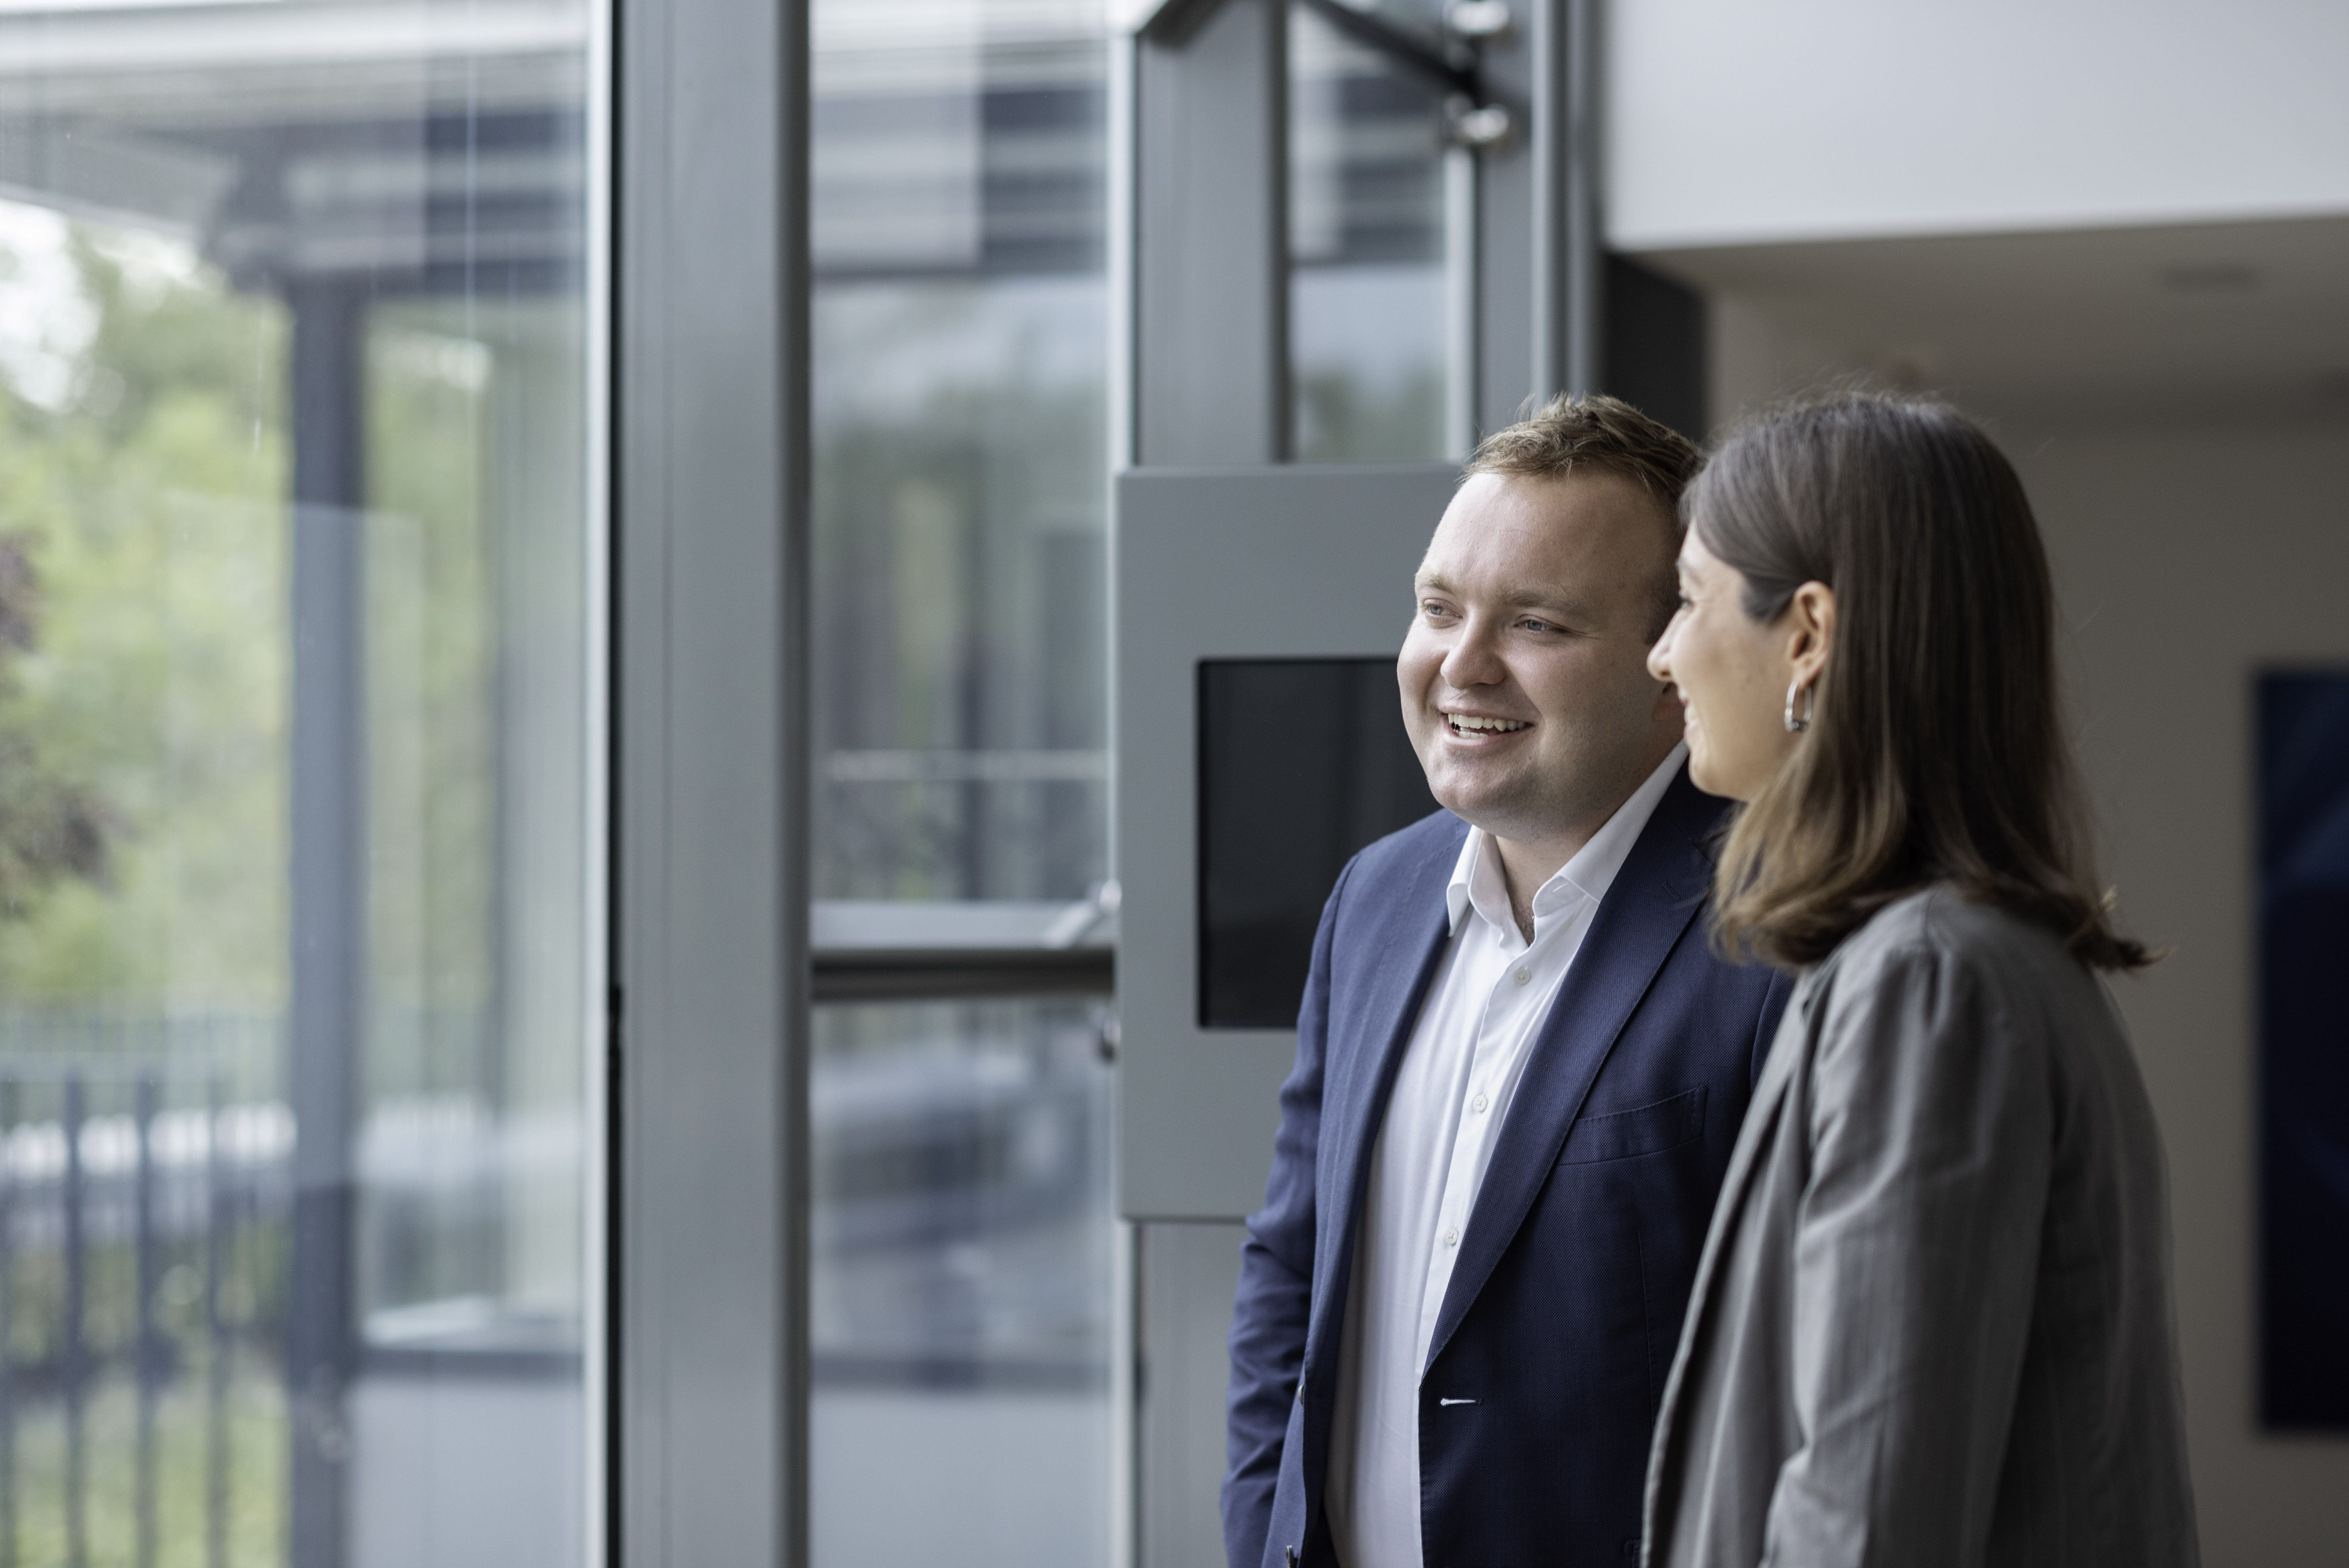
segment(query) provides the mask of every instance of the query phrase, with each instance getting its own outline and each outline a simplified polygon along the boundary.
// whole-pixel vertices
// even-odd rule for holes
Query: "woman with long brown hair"
[[[2053,589],[2037,527],[2016,474],[1982,431],[1947,406],[1852,394],[1764,416],[1729,437],[1686,494],[1682,608],[1651,655],[1651,671],[1680,690],[1696,784],[1743,802],[1721,849],[1714,939],[1799,976],[1719,1198],[1655,1437],[1648,1483],[1646,1563],[1675,1568],[1860,1564],[2168,1568],[2198,1561],[2175,1347],[2164,1158],[2126,1029],[2097,972],[2140,967],[2149,954],[2117,930],[2091,875],[2055,682]]]

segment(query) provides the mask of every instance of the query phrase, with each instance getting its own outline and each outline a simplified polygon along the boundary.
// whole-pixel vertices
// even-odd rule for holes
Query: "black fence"
[[[9,1044],[51,1047],[0,1052],[0,1568],[43,1562],[83,1568],[93,1560],[93,1519],[113,1536],[101,1558],[154,1568],[161,1542],[162,1417],[167,1396],[174,1398],[173,1460],[201,1474],[195,1501],[181,1494],[171,1522],[180,1562],[200,1514],[204,1568],[229,1568],[236,1451],[229,1429],[238,1368],[274,1366],[283,1310],[274,1288],[288,1204],[293,1120],[282,1104],[251,1096],[252,1055],[274,1045],[248,1026],[176,1038],[154,1053],[121,1047],[167,1044],[125,1026],[78,1020],[0,1032]],[[93,1403],[128,1384],[131,1418],[93,1430]],[[113,1480],[129,1469],[127,1521],[118,1484],[101,1504],[93,1498],[93,1470],[102,1460]],[[36,1428],[55,1452],[29,1492],[26,1438]]]

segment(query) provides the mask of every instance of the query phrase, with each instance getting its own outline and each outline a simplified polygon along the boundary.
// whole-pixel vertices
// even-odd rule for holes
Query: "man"
[[[1425,554],[1398,676],[1404,720],[1442,811],[1371,846],[1342,872],[1319,925],[1265,1207],[1250,1219],[1233,1328],[1225,1529],[1231,1568],[1456,1568],[1620,1564],[1636,1559],[1648,1440],[1715,1192],[1788,986],[1770,970],[1727,965],[1710,951],[1702,912],[1720,807],[1686,780],[1680,705],[1643,665],[1673,606],[1678,495],[1700,462],[1690,443],[1617,400],[1562,399],[1480,446]]]

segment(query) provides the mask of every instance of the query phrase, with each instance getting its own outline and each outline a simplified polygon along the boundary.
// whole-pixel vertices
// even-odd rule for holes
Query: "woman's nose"
[[[1646,661],[1646,666],[1650,674],[1660,681],[1670,682],[1673,678],[1671,673],[1670,652],[1681,619],[1677,613],[1651,650]]]

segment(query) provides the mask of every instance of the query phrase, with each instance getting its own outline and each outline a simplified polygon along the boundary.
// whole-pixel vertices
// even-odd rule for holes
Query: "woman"
[[[1687,492],[1682,608],[1651,655],[1651,673],[1679,687],[1696,784],[1744,802],[1723,846],[1715,893],[1717,940],[1801,976],[1741,1133],[1708,1238],[1651,1455],[1645,1562],[1672,1568],[1884,1564],[2166,1568],[2198,1561],[2172,1323],[2164,1156],[2126,1031],[2095,971],[2142,966],[2147,953],[2116,931],[2088,874],[2055,685],[2051,582],[2036,526],[2015,473],[1982,431],[1948,407],[1850,395],[1766,417],[1730,438]]]

